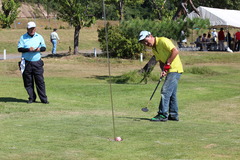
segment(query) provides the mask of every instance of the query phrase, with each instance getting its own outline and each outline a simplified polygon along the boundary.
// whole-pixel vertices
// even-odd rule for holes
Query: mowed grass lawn
[[[108,75],[107,58],[87,58],[79,55],[48,58],[44,58],[45,66],[45,81],[50,104],[46,105],[38,102],[31,104],[26,103],[28,97],[23,85],[20,72],[16,65],[18,60],[10,60],[0,61],[0,78],[1,82],[0,89],[0,160],[7,160],[121,160],[174,160],[178,159],[207,160],[235,160],[240,158],[240,123],[239,119],[240,113],[240,74],[240,53],[186,52],[180,52],[186,73],[182,75],[179,85],[178,92],[180,116],[180,122],[150,122],[148,119],[156,115],[159,101],[161,84],[152,101],[148,112],[142,112],[140,108],[145,107],[158,81],[150,81],[146,84],[131,83],[121,84],[112,84],[115,130],[115,135],[124,138],[121,142],[111,141],[114,137],[109,85],[106,79]],[[111,75],[116,76],[142,68],[147,61],[142,63],[137,60],[131,60],[111,59]],[[152,73],[158,75],[158,67],[156,66]]]
[[[1,36],[0,43],[0,53],[2,54],[4,49],[6,49],[7,53],[7,54],[12,53],[16,54],[18,53],[17,48],[18,42],[21,36],[22,35],[26,33],[28,31],[25,29],[0,29],[0,38]],[[81,29],[79,37],[79,51],[92,50],[93,53],[95,47],[96,48],[99,49],[98,36],[96,29],[96,24],[95,26]],[[60,38],[60,40],[57,47],[57,53],[65,53],[69,51],[69,47],[71,48],[71,52],[73,53],[74,47],[73,48],[74,40],[74,28],[69,28],[67,29],[58,29],[57,32]],[[42,35],[45,41],[47,50],[45,51],[49,53],[50,53],[52,48],[52,45],[50,41],[50,35],[52,31],[53,30],[46,30],[43,28],[37,26],[37,28],[36,32]]]
[[[69,49],[70,46],[72,54],[74,49],[73,43],[74,45],[74,27],[69,27],[68,23],[60,21],[61,20],[51,19],[52,20],[46,19],[17,19],[16,22],[16,26],[12,25],[12,29],[0,29],[0,53],[3,53],[3,50],[6,49],[8,55],[10,53],[16,54],[18,53],[17,49],[17,45],[21,35],[25,34],[27,32],[26,27],[28,22],[31,21],[35,21],[37,26],[36,31],[38,33],[42,35],[45,41],[47,49],[46,52],[50,53],[52,48],[52,45],[50,41],[50,35],[53,29],[54,28],[58,28],[57,32],[59,36],[60,40],[57,47],[57,53],[65,53],[70,50]],[[79,44],[78,48],[81,53],[83,53],[86,51],[90,51],[94,52],[94,48],[95,48],[99,51],[100,50],[100,46],[98,40],[98,36],[97,29],[101,29],[104,25],[104,21],[98,20],[97,22],[90,27],[85,27],[80,30],[79,39]],[[109,23],[115,25],[119,23],[115,21],[109,21]],[[46,27],[51,27],[51,29],[46,29]]]

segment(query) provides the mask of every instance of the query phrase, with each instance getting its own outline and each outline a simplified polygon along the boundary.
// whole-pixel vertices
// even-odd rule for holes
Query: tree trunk
[[[194,5],[192,1],[193,0],[181,0],[181,2],[179,4],[177,11],[174,16],[173,19],[174,20],[175,20],[182,16],[183,15],[185,15],[185,17],[188,13],[187,6],[189,2],[191,6],[194,11],[200,16],[200,13],[199,12]]]
[[[140,83],[145,80],[145,83],[147,83],[147,78],[150,74],[151,72],[154,68],[158,61],[156,60],[155,56],[152,56],[151,58],[145,66],[140,70],[138,71],[141,73],[143,73],[144,77],[143,78],[140,82]]]
[[[124,17],[124,13],[123,8],[124,10],[124,4],[123,0],[120,0],[119,3],[119,11],[120,17],[120,21],[123,21]]]
[[[74,37],[74,54],[77,54],[78,52],[79,41],[79,37],[81,26],[79,25],[77,26],[75,26]]]

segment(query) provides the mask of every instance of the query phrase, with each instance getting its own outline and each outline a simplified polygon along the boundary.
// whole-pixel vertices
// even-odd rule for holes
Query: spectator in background
[[[207,50],[211,50],[211,41],[212,43],[211,35],[212,34],[208,33],[206,41],[207,42],[206,46],[207,44]]]
[[[202,42],[206,42],[207,40],[207,34],[205,33],[203,33],[202,40]]]
[[[197,49],[199,46],[200,49],[198,50],[202,50],[202,45],[201,40],[202,42],[202,36],[201,35],[199,36],[198,37],[195,42]]]
[[[235,51],[239,51],[240,47],[240,31],[238,30],[235,34],[234,39],[235,37],[235,49],[234,47]]]
[[[203,51],[207,51],[207,42],[206,44],[207,40],[207,34],[205,32],[202,37],[202,49]]]
[[[212,34],[213,42],[217,42],[217,38],[218,34],[216,31],[216,29],[213,29],[212,33],[210,34]]]
[[[227,31],[227,33],[226,37],[227,43],[229,48],[232,49],[231,43],[232,39],[231,35],[229,31]]]
[[[206,42],[211,42],[211,34],[209,32],[207,36]]]
[[[55,29],[57,28],[53,29],[53,31],[50,35],[50,40],[53,46],[52,47],[52,54],[56,54],[57,44],[60,39],[57,33],[57,29]]]
[[[214,50],[217,50],[217,40],[218,32],[217,34],[216,29],[213,29],[212,34],[211,32],[212,36],[212,38],[214,45],[213,43]]]
[[[225,49],[224,47],[225,35],[222,27],[218,33],[218,37],[219,49],[220,51],[224,51]]]

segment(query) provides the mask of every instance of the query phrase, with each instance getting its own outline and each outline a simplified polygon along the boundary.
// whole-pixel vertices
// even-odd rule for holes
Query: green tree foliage
[[[134,37],[129,38],[124,35],[119,26],[110,26],[108,22],[107,26],[108,34],[108,50],[111,57],[128,58],[133,58],[137,55],[136,54],[141,52],[143,48],[143,46],[139,44],[137,39]],[[105,28],[103,28],[98,30],[98,35],[101,49],[106,52],[106,45],[105,32]]]
[[[162,20],[160,19],[165,18],[171,19],[176,12],[177,8],[182,1],[180,0],[124,0],[105,0],[106,8],[107,20],[128,20],[137,18],[146,19],[157,19]],[[220,1],[212,0],[192,0],[192,1],[196,7],[201,6],[220,8],[233,9],[240,9],[240,0],[218,0]],[[18,0],[18,2],[27,2],[40,4],[44,6],[48,13],[58,9],[59,2],[55,0]],[[102,0],[95,0],[87,2],[94,8],[92,13],[96,18],[101,19],[103,14],[102,4]],[[187,7],[189,12],[193,10],[189,4]]]
[[[220,1],[212,0],[193,0],[194,4],[197,6],[203,6],[217,8],[228,9],[232,9],[239,10],[240,8],[240,1],[238,0],[218,0]]]
[[[18,8],[20,7],[20,3],[16,2],[13,0],[3,0],[2,3],[2,11],[0,13],[0,23],[3,29],[4,28],[11,28],[11,25],[17,17],[18,13],[19,13]]]
[[[175,21],[166,19],[164,19],[161,21],[143,20],[137,19],[129,21],[124,21],[118,26],[107,26],[109,43],[108,42],[108,47],[111,57],[128,58],[135,58],[137,54],[141,52],[144,47],[138,41],[138,36],[141,30],[147,30],[151,32],[153,36],[161,37],[162,36],[167,37],[176,41],[180,40],[181,36],[181,31],[185,32],[186,36],[189,36],[191,29],[198,28],[209,28],[209,20],[195,19],[192,20],[188,19],[185,20],[179,19]],[[105,33],[103,29],[98,30],[99,35],[98,35],[101,48],[104,51],[106,51]]]
[[[91,24],[95,22],[95,18],[92,13],[93,13],[93,10],[92,5],[94,1],[92,0],[56,0],[54,1],[59,3],[57,3],[58,5],[57,9],[58,13],[58,17],[67,22],[71,25],[75,27],[74,38],[74,54],[78,54],[79,39],[80,29],[81,31],[82,27],[87,27],[91,25]]]
[[[119,19],[121,22],[124,18],[125,8],[125,6],[129,5],[127,6],[132,6],[136,5],[141,4],[145,1],[143,0],[130,0],[132,1],[126,0],[106,0],[106,4],[112,4],[116,6],[118,6]]]
[[[162,20],[160,19],[164,18],[172,19],[173,16],[176,11],[176,7],[172,7],[172,3],[171,0],[150,0],[148,1],[144,1],[149,5],[149,9],[150,7],[152,12],[156,17],[157,19]]]

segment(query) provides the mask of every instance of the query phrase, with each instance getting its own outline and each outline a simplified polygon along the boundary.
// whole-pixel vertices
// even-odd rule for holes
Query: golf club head
[[[143,112],[148,112],[150,110],[146,107],[145,107],[141,109]]]

